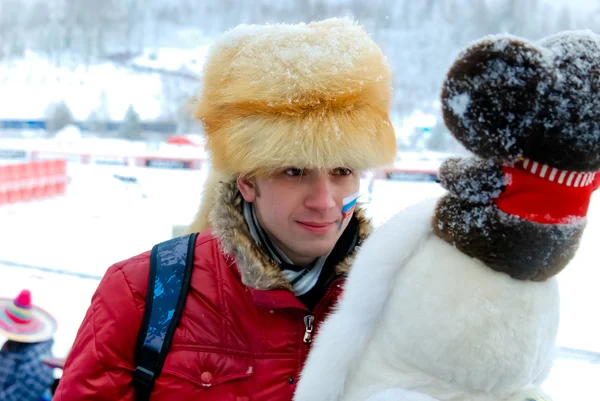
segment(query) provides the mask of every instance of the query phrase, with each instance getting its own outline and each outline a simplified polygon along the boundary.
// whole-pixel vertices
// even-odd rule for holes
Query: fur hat
[[[308,24],[288,25],[240,26],[224,34],[215,44],[205,64],[203,91],[198,101],[196,117],[203,122],[213,169],[205,185],[203,201],[198,215],[190,230],[199,232],[207,226],[207,217],[213,205],[214,186],[220,181],[243,174],[251,175],[268,174],[280,167],[319,168],[346,167],[361,170],[391,164],[396,153],[395,135],[388,114],[391,98],[390,73],[384,54],[363,29],[348,18],[335,18]]]

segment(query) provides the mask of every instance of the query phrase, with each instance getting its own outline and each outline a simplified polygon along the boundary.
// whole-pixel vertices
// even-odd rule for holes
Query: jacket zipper
[[[312,340],[312,334],[314,326],[314,316],[312,315],[307,315],[304,317],[305,331],[303,341],[306,344],[310,344]]]
[[[315,317],[312,313],[304,316],[304,320],[305,330],[303,339],[303,343],[308,344],[312,342],[315,321]],[[334,279],[323,297],[319,301],[312,312],[316,315],[324,301],[328,299],[331,295],[335,288],[337,282],[340,282],[336,279]]]
[[[303,319],[305,328],[303,339],[304,347],[299,347],[299,355],[300,359],[295,377],[299,377],[303,365],[306,360],[313,339],[316,319],[315,316],[321,316],[320,310],[324,302],[331,297],[331,294],[339,283],[338,279],[334,279],[323,297],[319,301],[313,310],[313,312],[305,315]]]

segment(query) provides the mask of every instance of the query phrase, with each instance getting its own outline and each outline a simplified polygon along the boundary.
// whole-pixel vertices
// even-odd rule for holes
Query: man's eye
[[[286,170],[285,169],[285,174],[289,176],[298,177],[302,176],[304,172],[302,169],[296,168],[290,168]]]
[[[352,170],[347,168],[345,168],[339,167],[341,168],[337,168],[332,171],[333,175],[347,176],[352,174]]]

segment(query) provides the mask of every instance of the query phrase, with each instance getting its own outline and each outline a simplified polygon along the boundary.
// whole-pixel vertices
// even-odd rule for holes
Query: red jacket
[[[304,339],[312,330],[304,324],[306,315],[315,317],[312,336],[340,295],[343,276],[352,261],[352,254],[336,268],[339,275],[312,313],[294,296],[280,269],[255,246],[236,211],[240,208],[225,208],[214,234],[209,232],[198,235],[195,251],[195,264],[188,299],[161,374],[157,380],[151,399],[155,401],[168,400],[189,401],[232,400],[275,401],[292,399],[296,383],[310,348]],[[55,396],[56,401],[115,400],[135,400],[135,392],[131,384],[134,370],[134,349],[144,310],[150,254],[147,252],[113,266],[107,271],[96,292],[65,365],[64,373]],[[359,231],[362,243],[371,228],[365,218],[359,218],[361,225]]]

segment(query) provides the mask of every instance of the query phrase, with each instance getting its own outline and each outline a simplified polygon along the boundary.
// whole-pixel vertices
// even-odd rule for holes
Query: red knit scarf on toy
[[[567,224],[586,217],[592,193],[600,186],[600,174],[592,173],[563,171],[525,159],[512,166],[502,166],[506,180],[506,189],[494,202],[504,212],[533,222],[545,224]]]

